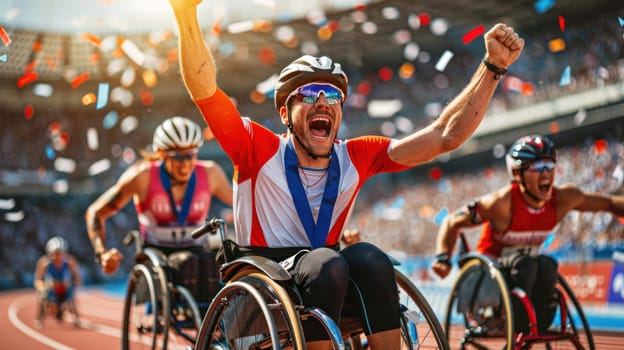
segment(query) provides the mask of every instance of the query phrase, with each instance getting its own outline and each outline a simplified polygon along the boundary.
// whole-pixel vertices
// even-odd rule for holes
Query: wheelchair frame
[[[538,332],[536,314],[528,295],[520,288],[509,289],[499,264],[488,257],[478,253],[471,252],[463,255],[460,259],[459,263],[461,270],[452,288],[445,315],[444,330],[448,338],[449,343],[453,344],[458,340],[461,349],[472,348],[483,350],[492,348],[508,350],[528,349],[534,344],[542,343],[549,349],[560,347],[567,341],[577,350],[594,350],[595,347],[589,324],[578,300],[563,277],[559,274],[556,289],[558,297],[558,313],[547,331]],[[496,315],[496,310],[491,317],[476,315],[470,312],[457,312],[459,316],[455,317],[454,308],[458,308],[458,300],[461,287],[466,280],[469,273],[473,273],[480,268],[484,278],[491,278],[500,291],[500,315]],[[518,299],[526,310],[529,322],[529,330],[527,334],[515,331],[512,300]],[[453,326],[453,318],[461,318],[459,325],[464,332],[457,331],[457,325]],[[485,309],[484,313],[491,312]]]
[[[286,347],[296,349],[306,349],[305,337],[300,321],[311,317],[319,321],[328,334],[334,349],[345,349],[345,340],[349,341],[352,350],[363,349],[361,338],[363,330],[359,323],[348,319],[338,325],[321,309],[303,306],[302,300],[288,272],[278,263],[270,259],[258,256],[245,256],[235,259],[228,254],[228,243],[225,223],[222,219],[212,218],[191,234],[194,239],[206,233],[220,233],[225,250],[226,262],[221,268],[222,280],[228,281],[213,300],[203,320],[194,349],[278,349]],[[450,349],[442,328],[434,312],[424,297],[411,281],[399,271],[395,269],[396,279],[400,290],[410,299],[413,305],[401,305],[401,331],[404,347],[411,349],[418,349],[422,346],[437,349]],[[407,308],[416,306],[418,310]]]
[[[171,341],[187,346],[195,342],[196,334],[201,324],[201,314],[197,303],[189,290],[181,285],[174,285],[169,279],[165,270],[167,265],[166,258],[163,254],[152,248],[144,248],[142,239],[138,231],[131,231],[124,240],[125,245],[135,244],[135,263],[128,277],[123,313],[121,345],[124,350],[147,347],[151,349],[166,349]],[[147,289],[147,300],[137,300],[137,287],[140,283],[144,283],[143,287]],[[143,319],[148,318],[147,324]]]

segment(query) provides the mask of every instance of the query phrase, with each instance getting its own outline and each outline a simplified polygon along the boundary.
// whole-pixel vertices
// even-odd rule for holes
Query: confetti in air
[[[445,70],[447,65],[454,55],[451,51],[447,50],[442,54],[442,55],[436,64],[435,67],[436,70],[442,72]]]
[[[571,70],[570,66],[567,66],[564,70],[560,79],[560,86],[566,86],[570,84],[571,80]]]
[[[98,93],[96,107],[97,110],[104,108],[107,104],[108,102],[109,88],[109,84],[107,83],[100,83],[98,87]]]
[[[479,25],[463,35],[462,40],[465,46],[466,45],[483,34],[485,33],[485,26],[483,25]]]
[[[542,14],[546,12],[550,9],[555,5],[555,0],[539,0],[535,2],[534,7],[535,11],[540,14]]]
[[[11,43],[12,40],[6,31],[3,26],[0,26],[0,38],[4,44],[4,45],[8,47]]]

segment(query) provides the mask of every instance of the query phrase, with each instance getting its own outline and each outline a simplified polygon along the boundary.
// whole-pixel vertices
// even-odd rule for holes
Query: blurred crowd
[[[403,177],[398,183],[389,178],[381,178],[361,196],[359,209],[352,218],[353,225],[362,232],[363,239],[375,242],[387,251],[396,251],[411,255],[432,255],[439,224],[444,216],[482,195],[502,187],[511,180],[505,165],[505,160],[501,158],[484,167],[457,169],[444,173],[436,166],[425,174],[414,174],[411,178]],[[621,186],[624,179],[624,142],[614,139],[588,139],[583,144],[561,147],[555,180],[556,184],[574,183],[583,190],[607,193],[624,193]],[[552,252],[557,252],[562,258],[579,259],[610,258],[609,249],[624,248],[622,241],[624,237],[624,218],[615,217],[609,213],[585,213],[571,212],[559,225],[545,248]],[[470,243],[474,245],[480,231],[480,226],[466,232]]]
[[[503,159],[496,159],[489,166],[466,169],[455,169],[446,173],[435,167],[426,174],[416,169],[396,177],[381,175],[363,188],[351,221],[351,227],[360,230],[363,240],[375,242],[387,251],[401,252],[407,256],[431,256],[434,251],[435,236],[441,219],[452,210],[483,194],[502,186],[510,180]],[[45,242],[52,236],[59,235],[67,239],[70,245],[70,251],[79,261],[86,284],[104,280],[93,258],[93,252],[87,238],[82,215],[91,198],[87,196],[18,196],[15,201],[24,213],[23,220],[8,223],[5,218],[0,228],[0,288],[30,286],[36,260],[43,253]],[[573,183],[586,190],[610,193],[621,193],[624,176],[624,141],[613,139],[586,140],[580,145],[561,147],[556,176],[556,184]],[[622,248],[624,222],[608,213],[581,214],[573,212],[560,224],[547,248],[563,258],[588,260],[611,257],[609,254],[600,256],[601,251],[612,251],[614,247]],[[116,242],[126,258],[124,268],[110,279],[124,278],[132,263],[132,249],[120,245],[127,231],[137,228],[133,207],[129,206],[109,221],[110,242]],[[469,232],[468,239],[478,236]],[[217,204],[213,215],[219,215]]]
[[[87,283],[104,279],[93,262],[93,253],[85,232],[83,214],[88,204],[139,156],[140,151],[149,146],[155,125],[172,115],[182,115],[204,124],[177,77],[177,68],[174,62],[169,70],[176,74],[175,83],[165,89],[180,89],[182,98],[173,100],[156,100],[148,104],[138,98],[130,107],[112,103],[101,111],[94,111],[91,105],[79,111],[47,105],[45,99],[20,92],[26,107],[18,113],[8,106],[0,106],[0,185],[5,191],[0,200],[15,202],[0,209],[0,289],[30,285],[36,259],[42,254],[45,243],[50,236],[61,235],[69,241],[71,251],[79,261]],[[607,13],[573,19],[563,31],[555,22],[550,28],[517,28],[527,42],[526,49],[501,83],[490,106],[489,115],[553,99],[560,96],[620,83],[624,77],[624,32],[616,14]],[[447,212],[482,194],[499,187],[509,181],[502,159],[494,159],[490,166],[471,169],[457,169],[433,176],[416,170],[400,174],[379,176],[364,188],[352,219],[353,226],[362,232],[364,239],[376,242],[387,250],[399,250],[411,254],[432,254],[437,225]],[[455,50],[455,55],[444,71],[436,71],[434,57],[414,61],[415,73],[406,80],[395,73],[390,80],[381,79],[370,66],[366,72],[349,67],[351,95],[345,107],[344,126],[340,137],[383,133],[395,137],[429,123],[443,104],[459,93],[482,58],[482,53],[466,50]],[[580,144],[562,149],[557,175],[557,183],[572,182],[585,189],[611,193],[620,191],[623,175],[624,144],[618,139],[584,141]],[[589,247],[592,252],[622,240],[622,223],[608,214],[569,215],[560,226],[550,248],[561,250],[571,245]],[[228,91],[236,99],[242,114],[256,118],[275,131],[285,131],[277,118],[270,96],[261,103],[252,102],[248,91]],[[120,242],[127,231],[137,226],[130,206],[110,220],[111,241]],[[376,99],[399,99],[403,107],[387,118],[370,118],[365,102]],[[203,147],[199,157],[215,158],[231,176],[231,166],[216,143],[212,142]],[[396,124],[391,131],[381,128],[388,121]],[[409,125],[399,124],[397,116],[405,116]],[[132,256],[131,250],[120,247],[127,258]],[[219,215],[220,208],[216,205],[214,214]],[[123,270],[113,278],[124,277]],[[127,268],[133,259],[125,259]]]

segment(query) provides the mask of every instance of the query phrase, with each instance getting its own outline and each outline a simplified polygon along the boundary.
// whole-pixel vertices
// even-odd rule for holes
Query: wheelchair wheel
[[[196,337],[201,324],[201,315],[197,303],[189,290],[183,286],[177,285],[174,289],[170,290],[170,317],[167,329],[167,348],[172,349],[184,348],[195,343]]]
[[[159,309],[159,304],[157,300],[157,289],[150,270],[147,266],[140,264],[136,264],[133,268],[128,279],[126,296],[124,304],[122,331],[122,349],[126,350],[133,349],[156,349],[158,338],[158,334],[163,332],[163,328],[158,316],[161,313]]]
[[[402,349],[450,349],[444,332],[440,323],[433,310],[425,298],[409,278],[399,271],[395,269],[395,275],[399,290],[401,318]]]
[[[300,332],[300,324],[297,318],[293,318],[285,310],[290,307],[285,307],[280,297],[285,296],[275,290],[283,289],[277,283],[260,274],[252,274],[230,282],[217,293],[205,316],[196,342],[195,349],[208,349],[212,350],[231,349],[280,349],[287,346],[291,346],[296,349],[305,349],[305,344],[293,345],[291,341],[303,341],[302,337],[294,336],[295,332],[290,329],[291,325]],[[285,326],[283,330],[278,328],[278,324]],[[285,319],[278,315],[284,315]]]
[[[543,342],[547,349],[559,349],[594,350],[595,348],[592,334],[586,317],[578,300],[563,277],[559,274],[557,289],[557,293],[559,294],[560,306],[549,329],[538,337],[538,342]]]
[[[447,305],[444,331],[452,348],[457,349],[500,349],[509,350],[514,349],[514,319],[510,293],[504,278],[502,274],[492,261],[485,257],[473,257],[467,259],[462,265],[460,273],[451,290],[450,298]],[[480,292],[486,292],[484,297],[476,294]],[[479,303],[474,302],[479,299]]]

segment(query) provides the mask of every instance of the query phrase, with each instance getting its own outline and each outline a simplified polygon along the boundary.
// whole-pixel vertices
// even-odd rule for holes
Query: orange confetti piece
[[[41,43],[39,41],[35,41],[33,44],[33,51],[37,52],[41,50]]]
[[[550,125],[550,130],[551,134],[555,134],[559,132],[559,124],[556,122],[551,122]]]
[[[535,88],[533,84],[528,82],[523,82],[521,86],[521,92],[523,96],[533,96],[535,93]]]
[[[146,106],[148,106],[152,104],[154,99],[154,97],[152,93],[147,89],[144,88],[140,90],[140,95],[142,103]]]
[[[216,37],[220,36],[222,31],[221,24],[221,19],[218,19],[212,26],[212,32]]]
[[[549,48],[551,52],[559,52],[565,50],[566,45],[565,44],[564,40],[559,38],[555,38],[557,39],[552,39],[549,43]]]
[[[49,55],[45,55],[44,59],[46,63],[46,64],[51,70],[55,70],[56,68],[56,62],[53,57]]]
[[[96,97],[94,93],[89,93],[85,95],[84,95],[81,100],[82,104],[86,106],[87,105],[94,103],[96,101]]]
[[[472,41],[478,37],[485,33],[485,26],[483,25],[479,25],[474,28],[465,34],[463,35],[462,40],[464,44],[465,45],[469,44]]]
[[[24,71],[25,73],[34,71],[35,67],[39,64],[38,63],[37,61],[32,61],[24,66]]]
[[[12,41],[10,37],[6,31],[3,26],[0,26],[0,37],[4,44],[4,45],[8,47]]]
[[[89,64],[93,64],[92,65],[96,64],[100,61],[101,57],[99,53],[94,53],[90,55],[88,60]]]
[[[28,84],[37,80],[39,75],[35,72],[28,72],[23,75],[19,78],[18,79],[17,84],[19,88],[22,88]]]
[[[100,47],[102,40],[96,35],[92,33],[88,32],[82,34],[82,38],[86,40],[96,47]]]
[[[274,52],[272,48],[268,47],[263,47],[265,48],[260,49],[259,53],[258,53],[260,61],[265,64],[267,65],[271,65],[275,64],[276,58],[275,52]]]
[[[75,89],[75,88],[79,87],[82,83],[86,82],[90,77],[90,74],[86,72],[80,74],[73,79],[71,83],[71,87]]]
[[[564,31],[565,27],[565,20],[563,16],[558,16],[559,26],[562,32]]]

